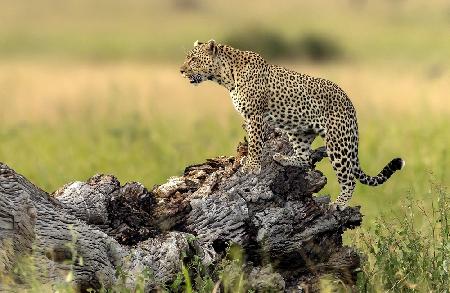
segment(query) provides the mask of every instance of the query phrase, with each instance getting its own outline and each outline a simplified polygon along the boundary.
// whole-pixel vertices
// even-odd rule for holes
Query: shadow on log
[[[317,280],[323,274],[333,274],[350,286],[354,285],[360,256],[351,248],[342,245],[342,235],[344,230],[361,225],[362,217],[358,207],[351,207],[341,211],[333,211],[328,208],[330,200],[327,196],[312,196],[326,185],[326,179],[321,172],[313,169],[280,166],[271,159],[275,152],[291,153],[289,145],[283,137],[274,132],[265,143],[261,175],[242,174],[239,170],[241,158],[246,155],[246,143],[239,144],[236,157],[220,157],[208,160],[204,163],[187,167],[182,177],[174,177],[149,191],[141,183],[133,182],[123,185],[112,175],[97,175],[84,182],[71,182],[50,195],[38,188],[4,164],[0,164],[0,271],[12,271],[19,255],[32,253],[37,261],[42,282],[53,282],[63,279],[70,269],[74,272],[73,284],[81,291],[91,288],[108,287],[116,283],[118,269],[128,272],[126,282],[131,287],[142,270],[151,270],[153,277],[146,286],[148,291],[173,281],[180,271],[183,258],[197,255],[205,267],[218,266],[229,245],[236,244],[242,247],[246,257],[247,286],[258,291],[275,291],[298,292],[300,288],[317,291]],[[313,161],[317,162],[325,156],[325,150],[320,148],[313,153]],[[66,259],[76,260],[73,265],[67,265]],[[69,249],[66,243],[72,243],[74,249]],[[83,262],[76,261],[82,256]]]

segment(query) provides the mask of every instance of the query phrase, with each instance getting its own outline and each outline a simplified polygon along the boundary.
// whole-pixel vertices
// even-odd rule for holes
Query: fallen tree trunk
[[[241,246],[247,258],[243,269],[247,280],[246,287],[258,290],[291,291],[302,286],[314,291],[319,277],[324,274],[333,274],[349,285],[354,285],[356,278],[355,272],[359,265],[359,255],[351,248],[342,245],[343,230],[360,225],[362,217],[357,206],[334,212],[328,206],[330,199],[326,196],[312,197],[326,185],[326,178],[318,170],[280,166],[271,159],[275,152],[292,152],[283,136],[272,134],[265,143],[261,175],[242,174],[239,170],[241,158],[246,155],[246,144],[239,145],[236,157],[221,157],[208,160],[202,164],[187,167],[182,176],[173,178],[149,191],[141,183],[133,182],[123,185],[112,175],[97,175],[84,182],[70,183],[50,195],[38,188],[4,164],[0,164],[0,271],[12,271],[21,255],[32,254],[39,269],[41,282],[53,283],[63,279],[73,271],[73,285],[82,291],[89,288],[110,287],[118,282],[118,270],[126,272],[125,285],[131,288],[142,271],[151,271],[152,278],[146,281],[147,291],[173,282],[180,270],[182,263],[197,255],[205,269],[217,266],[225,256],[226,248],[233,243]],[[325,155],[324,148],[314,151],[313,160],[318,161]]]

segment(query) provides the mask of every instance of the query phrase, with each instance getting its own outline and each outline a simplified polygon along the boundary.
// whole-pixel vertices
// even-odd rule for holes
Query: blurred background
[[[398,0],[276,1],[124,0],[69,0],[11,1],[0,0],[0,159],[50,193],[69,181],[86,179],[96,173],[109,173],[117,175],[120,181],[140,181],[150,188],[171,176],[180,175],[186,165],[200,162],[206,158],[221,155],[233,155],[237,144],[245,134],[241,127],[242,120],[233,108],[226,90],[212,82],[193,87],[179,75],[179,67],[194,41],[214,39],[219,42],[259,52],[270,61],[304,73],[329,79],[340,85],[352,99],[357,110],[360,128],[360,157],[363,169],[374,176],[393,157],[400,156],[406,160],[407,166],[383,186],[375,188],[358,185],[351,205],[360,205],[368,218],[365,224],[387,207],[395,210],[406,196],[425,199],[430,196],[430,181],[448,185],[450,177],[449,165],[450,121],[450,2],[446,0]],[[328,161],[324,160],[318,167],[327,175],[329,182],[323,192],[336,197],[339,191],[337,181]],[[318,138],[315,147],[324,143]]]

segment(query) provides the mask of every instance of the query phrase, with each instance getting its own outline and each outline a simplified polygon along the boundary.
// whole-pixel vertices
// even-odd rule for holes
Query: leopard
[[[322,137],[326,147],[326,151],[340,186],[340,192],[335,202],[329,204],[335,209],[344,210],[353,194],[357,180],[363,184],[371,186],[381,185],[389,179],[391,175],[405,166],[405,161],[400,158],[394,158],[375,176],[369,176],[361,168],[358,155],[359,138],[356,111],[349,97],[338,85],[329,80],[304,74],[276,65],[269,64],[260,54],[252,51],[240,50],[213,40],[205,42],[196,41],[193,48],[188,52],[180,70],[181,75],[192,84],[197,85],[207,80],[215,82],[228,90],[234,107],[244,119],[248,142],[248,153],[241,167],[241,173],[260,174],[265,128],[268,125],[285,133],[293,150],[290,154],[274,153],[273,160],[283,166],[296,166],[300,167],[311,166],[311,145],[317,136]]]

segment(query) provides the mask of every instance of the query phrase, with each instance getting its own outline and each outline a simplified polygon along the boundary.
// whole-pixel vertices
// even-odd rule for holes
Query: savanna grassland
[[[241,127],[242,120],[233,108],[225,89],[209,82],[194,88],[177,72],[185,53],[196,39],[221,41],[232,40],[234,35],[249,31],[248,49],[258,50],[258,40],[252,48],[251,32],[276,34],[286,47],[295,48],[305,34],[330,39],[339,53],[332,58],[318,62],[307,54],[275,56],[267,56],[270,60],[301,72],[329,79],[339,84],[350,96],[358,113],[360,136],[360,158],[363,169],[374,176],[391,159],[399,155],[406,160],[406,168],[396,174],[385,184],[376,188],[358,185],[351,205],[361,205],[365,216],[363,228],[369,230],[376,226],[375,221],[380,215],[396,216],[408,197],[428,208],[437,200],[436,185],[444,192],[450,181],[450,28],[450,4],[446,1],[316,1],[312,2],[284,1],[274,5],[272,1],[244,2],[236,1],[206,2],[190,0],[168,1],[44,1],[35,2],[0,1],[0,159],[47,191],[52,191],[70,181],[83,180],[96,173],[113,173],[122,181],[139,181],[150,187],[182,172],[186,165],[219,155],[232,155],[238,142],[245,134]],[[337,181],[328,161],[324,160],[317,167],[327,175],[328,183],[322,192],[336,196],[339,192]],[[413,213],[412,220],[418,232],[431,226],[420,210]],[[357,241],[358,233],[350,233],[347,242]],[[318,139],[315,146],[324,144]]]

